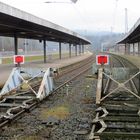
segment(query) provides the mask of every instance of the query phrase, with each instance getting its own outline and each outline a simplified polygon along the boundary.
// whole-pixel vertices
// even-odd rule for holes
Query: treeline
[[[25,51],[26,48],[26,51],[29,51],[33,49],[33,50],[38,51],[36,50],[41,50],[42,48],[42,44],[37,40],[22,39],[18,39],[18,48],[24,51]],[[0,37],[0,51],[14,51],[14,38],[8,37]]]
[[[107,44],[109,46],[114,46],[117,42],[123,38],[124,34],[120,33],[112,33],[108,32],[104,33],[105,32],[99,32],[101,33],[96,33],[90,34],[86,36],[93,44],[92,47],[93,47],[93,51],[100,51],[101,50],[101,46],[104,44]]]
[[[43,48],[43,40],[41,43],[39,40],[23,39],[19,38],[18,41],[18,50],[20,54],[31,54],[35,52],[36,53],[41,52],[42,54]],[[1,55],[13,54],[14,52],[14,38],[8,37],[0,37],[0,55],[3,54]],[[47,41],[47,53],[53,53],[51,52],[55,53],[55,52],[57,53],[59,49],[59,43],[57,42],[53,42]],[[66,44],[62,43],[62,50],[66,52],[67,51],[69,50],[69,45],[67,42]],[[72,47],[72,51],[76,50],[74,49],[76,48]]]

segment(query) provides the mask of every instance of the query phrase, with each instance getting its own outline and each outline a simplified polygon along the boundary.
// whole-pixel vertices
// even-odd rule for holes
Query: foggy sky
[[[78,0],[75,4],[70,3],[70,0],[49,0],[50,1],[64,2],[64,1],[69,3],[46,3],[44,2],[48,0],[0,0],[3,2],[22,10],[30,13],[37,16],[50,21],[72,30],[76,30],[95,31],[111,31],[111,29],[115,32],[124,32],[125,28],[124,26],[125,24],[125,14],[124,9],[127,8],[128,10],[128,28],[130,29],[138,19],[140,14],[139,5],[140,5],[140,1],[138,0]]]

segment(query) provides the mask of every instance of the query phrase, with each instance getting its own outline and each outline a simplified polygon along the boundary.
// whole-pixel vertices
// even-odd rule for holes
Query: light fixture
[[[44,3],[75,3],[79,0],[70,0],[71,2],[58,1],[47,1]]]

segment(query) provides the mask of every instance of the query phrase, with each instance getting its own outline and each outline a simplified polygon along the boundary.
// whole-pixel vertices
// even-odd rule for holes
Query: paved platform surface
[[[22,67],[26,67],[24,68],[28,67],[37,68],[47,69],[48,67],[57,68],[61,68],[61,67],[69,65],[83,60],[91,56],[93,54],[91,53],[85,53],[85,54],[78,56],[74,56],[70,58],[64,58],[60,60],[60,59],[51,60],[47,61],[48,62],[44,64],[43,61],[29,62],[22,65],[20,66]],[[14,64],[9,65],[5,64],[1,64],[0,67],[0,86],[4,84],[8,78],[9,75],[14,67],[15,67]]]

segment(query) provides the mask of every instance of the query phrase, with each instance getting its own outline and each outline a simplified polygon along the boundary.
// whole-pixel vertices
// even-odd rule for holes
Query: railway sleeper
[[[108,116],[104,118],[105,123],[106,121],[117,122],[140,122],[140,117],[132,117],[126,116],[128,117],[116,116]]]
[[[108,122],[106,120],[105,124],[106,123],[108,129],[123,129],[128,131],[130,128],[130,132],[133,131],[134,131],[134,132],[138,130],[140,133],[140,123],[138,122],[110,122],[112,121]]]
[[[101,139],[99,140],[139,140],[140,138],[140,133],[135,133],[131,132],[133,133],[127,132],[104,132],[102,133],[98,134],[100,133],[95,133],[95,136],[97,136]]]
[[[103,104],[101,105],[107,109],[114,109],[112,108],[118,109],[123,108],[121,109],[127,110],[131,109],[132,110],[138,110],[139,108],[139,104],[136,104],[136,102],[132,104],[131,102],[131,104],[128,102],[123,102],[123,104],[120,104],[120,101],[118,105],[117,103],[119,102],[116,102],[116,105],[113,101],[112,104],[108,104],[108,101],[107,104]]]
[[[131,117],[138,117],[138,114],[126,113],[115,112],[113,113],[109,113],[108,117],[109,116],[113,116],[111,117],[116,116]]]
[[[130,104],[134,105],[139,108],[140,106],[140,100],[126,100],[128,101],[124,100],[119,99],[121,100],[113,100],[109,99],[111,100],[108,99],[107,100],[102,102],[101,104],[103,105],[106,104],[115,105],[119,105]]]

